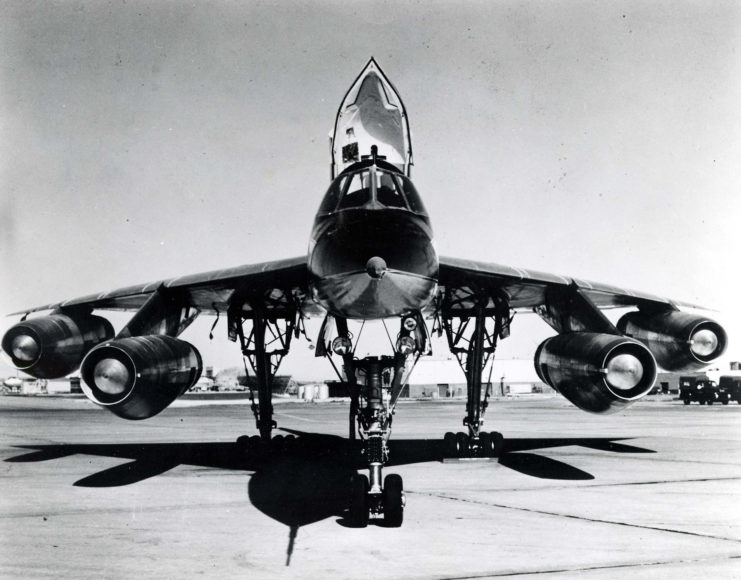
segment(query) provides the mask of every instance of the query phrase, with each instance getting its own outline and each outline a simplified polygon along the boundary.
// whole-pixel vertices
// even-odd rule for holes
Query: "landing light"
[[[711,356],[716,350],[718,346],[718,337],[713,331],[706,329],[701,329],[692,335],[690,342],[690,349],[695,355],[703,357]]]
[[[349,338],[343,336],[343,337],[336,337],[332,343],[332,349],[334,353],[341,356],[351,352],[352,344]]]
[[[403,323],[403,327],[408,331],[412,331],[416,329],[417,325],[417,323],[416,319],[412,317],[409,317],[404,319]]]
[[[411,353],[415,350],[416,344],[413,338],[409,337],[401,337],[398,343],[398,350],[401,354],[406,355]]]
[[[605,370],[606,378],[607,382],[613,387],[619,390],[629,390],[638,385],[643,376],[643,366],[638,358],[630,354],[621,354],[616,356],[609,361]]]

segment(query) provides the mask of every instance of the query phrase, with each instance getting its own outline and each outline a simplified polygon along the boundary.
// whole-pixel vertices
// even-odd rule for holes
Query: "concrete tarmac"
[[[506,451],[498,462],[440,462],[443,431],[460,429],[464,402],[403,402],[396,411],[389,472],[402,474],[407,496],[404,525],[396,530],[373,524],[363,529],[350,528],[344,516],[351,465],[342,456],[348,409],[347,403],[277,403],[275,416],[280,427],[292,430],[306,443],[295,453],[261,461],[239,455],[233,442],[240,433],[255,433],[249,405],[177,403],[149,421],[127,422],[81,399],[0,397],[0,578],[293,578],[617,578],[741,578],[741,405],[685,406],[676,401],[642,401],[618,415],[600,416],[583,413],[558,396],[538,396],[493,402],[487,414],[487,427],[505,434]]]

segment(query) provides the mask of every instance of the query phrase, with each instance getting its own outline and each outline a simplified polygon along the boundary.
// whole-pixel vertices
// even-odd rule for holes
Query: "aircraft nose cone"
[[[381,279],[385,274],[387,270],[387,265],[383,258],[375,256],[368,260],[366,266],[366,270],[369,276],[374,279]]]

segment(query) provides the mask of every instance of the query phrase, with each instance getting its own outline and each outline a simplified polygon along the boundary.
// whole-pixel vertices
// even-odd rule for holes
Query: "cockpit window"
[[[329,213],[333,212],[337,206],[345,185],[348,179],[348,175],[344,175],[334,180],[330,186],[320,206],[319,211],[320,214]]]
[[[378,180],[376,193],[378,202],[388,207],[397,208],[402,208],[407,209],[407,205],[399,187],[393,175],[389,173],[378,171]]]
[[[372,202],[388,208],[410,210],[416,213],[426,215],[426,211],[416,190],[410,180],[401,174],[373,165],[354,172],[341,175],[331,184],[325,196],[319,209],[320,214],[330,213],[341,210],[362,207]]]
[[[426,210],[416,189],[410,180],[404,176],[399,175],[397,178],[401,183],[404,194],[409,205],[409,209],[413,212],[426,215],[427,214]]]
[[[371,194],[370,171],[362,171],[351,175],[349,184],[344,195],[341,200],[338,209],[344,209],[360,207],[369,202],[371,198]]]

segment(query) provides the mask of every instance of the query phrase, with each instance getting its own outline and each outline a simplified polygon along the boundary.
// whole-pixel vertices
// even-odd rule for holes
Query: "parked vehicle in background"
[[[728,375],[719,377],[719,390],[726,395],[727,401],[735,401],[741,405],[741,376],[726,376]]]
[[[730,399],[729,393],[719,387],[717,383],[707,378],[686,376],[680,377],[680,399],[687,405],[696,400],[701,405],[711,405],[717,402],[727,405]]]

